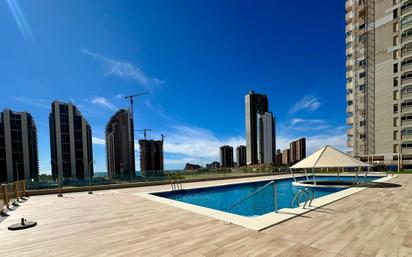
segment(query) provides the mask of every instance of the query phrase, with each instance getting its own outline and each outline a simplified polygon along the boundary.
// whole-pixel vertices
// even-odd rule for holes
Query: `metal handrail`
[[[311,188],[305,188],[305,191],[309,191],[312,195],[311,200],[310,198],[309,205],[307,206],[311,207],[312,201],[314,200],[315,196],[315,190]]]
[[[229,207],[228,210],[229,210],[243,202],[251,197],[262,190],[268,186],[272,184],[274,184],[274,208],[276,213],[278,208],[277,203],[277,195],[276,184],[274,180],[272,181],[271,181],[260,188],[251,193],[234,204]]]
[[[176,180],[172,180],[171,185],[172,191],[181,190],[183,190],[182,183],[181,184],[180,180],[174,181]]]
[[[309,200],[309,205],[307,206],[311,207],[312,202],[315,196],[315,191],[311,188],[303,188],[305,189],[300,189],[297,191],[292,199],[291,204],[291,208],[293,208],[295,200],[298,199],[298,208],[299,206],[302,198],[304,194],[305,196],[305,201],[303,205],[303,209],[305,209],[306,205],[308,202]],[[310,196],[310,201],[309,199]],[[299,199],[298,197],[299,195]]]

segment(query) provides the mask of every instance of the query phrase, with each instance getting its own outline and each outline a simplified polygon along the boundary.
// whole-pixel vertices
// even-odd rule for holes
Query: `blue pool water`
[[[238,184],[192,189],[177,191],[154,193],[152,194],[159,196],[187,203],[209,208],[227,212],[244,216],[259,216],[274,211],[274,189],[273,185],[268,186],[240,204],[230,209],[231,206],[258,189],[270,182],[271,180],[254,182]],[[278,200],[278,209],[285,208],[289,208],[293,197],[295,193],[298,189],[292,185],[293,179],[286,179],[276,180]],[[315,189],[315,196],[316,198],[330,194],[344,189]],[[326,180],[337,179],[337,176],[318,176],[315,180]],[[354,177],[348,176],[340,176],[338,180],[353,180]],[[366,178],[371,181],[381,177],[371,177]],[[301,177],[296,180],[303,180],[307,178]]]

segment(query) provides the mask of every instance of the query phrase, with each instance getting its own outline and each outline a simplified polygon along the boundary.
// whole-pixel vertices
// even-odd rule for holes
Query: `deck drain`
[[[29,228],[33,227],[37,225],[37,222],[27,221],[26,219],[22,218],[21,217],[21,222],[16,224],[14,224],[8,227],[9,230],[20,230]]]

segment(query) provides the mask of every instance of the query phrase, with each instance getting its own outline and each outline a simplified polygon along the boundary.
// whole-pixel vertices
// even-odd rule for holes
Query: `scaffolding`
[[[366,57],[366,69],[365,84],[367,88],[365,92],[365,118],[366,122],[365,127],[365,154],[375,154],[375,0],[365,0],[366,22],[365,21],[366,37],[366,45],[365,49]]]

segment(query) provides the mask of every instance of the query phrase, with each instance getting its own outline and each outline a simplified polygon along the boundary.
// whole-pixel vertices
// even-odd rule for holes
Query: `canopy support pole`
[[[314,169],[312,166],[313,179],[314,183],[315,186],[316,184],[316,182]]]
[[[307,169],[305,168],[304,170],[306,178],[307,181],[308,179]]]
[[[365,184],[367,181],[368,172],[370,171],[370,167],[368,167],[366,172],[365,175]]]
[[[354,183],[355,184],[356,183],[357,185],[358,179],[359,172],[361,168],[359,167],[358,167],[355,178]]]
[[[297,183],[296,178],[294,174],[292,169],[290,167],[289,170],[293,177],[295,183],[296,181]]]

